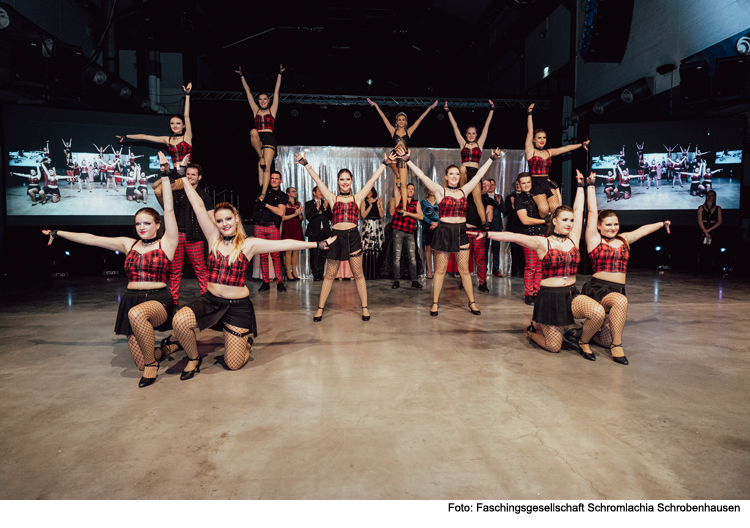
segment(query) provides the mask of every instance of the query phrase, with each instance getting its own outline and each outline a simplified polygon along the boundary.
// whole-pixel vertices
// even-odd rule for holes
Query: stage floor
[[[447,279],[438,318],[430,317],[431,288],[391,290],[389,281],[367,282],[372,321],[361,322],[354,282],[335,282],[322,323],[311,322],[321,283],[307,280],[287,284],[288,292],[257,293],[259,282],[249,282],[260,328],[249,363],[238,372],[225,371],[213,358],[223,353],[220,334],[209,330],[198,336],[204,366],[192,381],[180,382],[184,351],[162,364],[156,384],[142,390],[136,386],[141,375],[132,362],[125,339],[112,333],[119,295],[125,290],[125,278],[30,279],[16,285],[5,284],[0,297],[2,460],[0,499],[681,499],[747,499],[750,486],[750,358],[747,352],[750,288],[748,282],[643,271],[630,273],[628,287],[630,305],[624,340],[629,366],[618,365],[598,346],[596,363],[582,359],[570,342],[556,355],[530,345],[524,337],[532,309],[522,302],[522,279],[491,279],[491,294],[476,294],[482,316],[471,316],[456,279]],[[182,303],[197,294],[197,282],[189,279],[183,285]]]

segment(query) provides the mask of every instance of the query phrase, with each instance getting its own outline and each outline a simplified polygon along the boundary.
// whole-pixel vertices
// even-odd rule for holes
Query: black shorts
[[[174,301],[167,287],[148,290],[138,290],[128,289],[125,295],[121,298],[119,306],[114,330],[117,335],[133,335],[128,316],[128,313],[133,307],[148,301],[156,301],[161,303],[164,307],[167,313],[167,320],[154,330],[165,331],[171,329],[174,307]]]
[[[438,225],[434,232],[431,246],[433,250],[438,251],[454,253],[461,251],[461,246],[468,246],[469,242],[467,231],[466,223],[447,223],[443,222]]]
[[[56,188],[52,188],[45,185],[44,190],[45,194],[51,195],[55,195],[60,196],[60,193],[59,188],[55,187]]]
[[[135,196],[135,187],[127,187],[126,190],[126,196]]]
[[[551,326],[565,326],[575,323],[572,311],[572,300],[580,294],[574,285],[561,287],[553,287],[541,286],[535,300],[533,315],[532,320],[540,324]]]
[[[194,314],[200,330],[211,328],[218,331],[224,331],[225,325],[229,325],[248,330],[253,336],[257,338],[257,328],[254,308],[249,297],[238,299],[225,299],[214,295],[207,291],[206,293],[186,305]]]
[[[273,148],[274,152],[274,157],[276,157],[276,152],[278,146],[273,132],[269,131],[262,131],[264,132],[259,132],[259,136],[261,141],[264,148],[269,147]]]
[[[691,182],[690,192],[696,192],[699,190],[700,184],[699,182],[693,182],[692,184]]]
[[[544,195],[549,198],[553,196],[553,194],[548,176],[532,176],[532,185],[531,192],[532,196]]]
[[[583,285],[581,293],[601,303],[602,299],[611,293],[619,293],[625,296],[625,285],[596,278],[592,278],[591,280]]]
[[[141,192],[148,192],[148,187],[143,185],[139,185],[137,189]]]
[[[631,186],[629,185],[625,186],[621,185],[618,186],[620,192],[625,193],[631,194]]]
[[[327,260],[348,261],[352,254],[359,252],[359,254],[353,256],[361,256],[363,247],[360,233],[358,227],[345,230],[332,229],[332,232],[337,238],[324,254]]]

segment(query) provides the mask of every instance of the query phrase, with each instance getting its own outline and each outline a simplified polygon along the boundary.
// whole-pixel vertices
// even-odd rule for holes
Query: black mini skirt
[[[454,253],[461,251],[461,246],[467,246],[469,243],[466,224],[465,222],[459,223],[449,223],[441,222],[434,231],[431,249],[438,251]]]
[[[165,308],[168,316],[166,321],[154,330],[166,331],[172,328],[172,323],[174,308],[174,301],[171,294],[165,286],[164,288],[145,290],[138,290],[128,289],[125,295],[121,297],[114,330],[117,335],[133,335],[128,316],[130,309],[140,304],[150,301],[156,301],[161,303]]]
[[[549,178],[546,176],[532,176],[532,185],[531,192],[532,196],[543,195],[548,197],[552,197],[553,193],[551,189]]]
[[[533,316],[533,321],[542,324],[550,326],[565,326],[575,323],[572,311],[572,300],[580,294],[574,285],[561,287],[553,287],[541,286],[535,300]]]
[[[345,230],[332,229],[332,233],[337,237],[331,246],[326,251],[325,255],[327,260],[348,261],[351,255],[360,252],[360,257],[363,247],[360,233],[358,227]]]
[[[625,285],[596,278],[592,278],[591,280],[583,285],[581,293],[601,303],[602,299],[611,293],[619,293],[626,296]]]
[[[225,299],[214,295],[207,291],[206,293],[186,305],[195,315],[199,330],[209,328],[219,331],[223,331],[226,324],[251,331],[253,336],[257,338],[257,327],[254,308],[249,296],[241,299]]]
[[[278,145],[273,132],[269,131],[265,131],[263,132],[259,132],[259,136],[264,147],[272,147],[275,153],[274,156],[275,158]]]

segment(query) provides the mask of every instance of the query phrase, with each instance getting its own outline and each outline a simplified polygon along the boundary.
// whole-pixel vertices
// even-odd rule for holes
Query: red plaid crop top
[[[345,222],[350,223],[357,224],[359,220],[360,212],[355,200],[345,202],[337,201],[334,205],[332,211],[333,215],[332,222],[334,226],[339,223]]]
[[[571,250],[567,251],[550,248],[549,241],[547,239],[548,251],[541,261],[542,275],[543,279],[555,277],[561,277],[566,278],[575,276],[580,262],[580,253],[577,247],[574,246]]]
[[[551,156],[545,159],[537,156],[530,157],[528,160],[529,173],[533,176],[537,176],[548,175],[551,164],[552,163]]]
[[[409,216],[404,216],[401,208],[399,207],[393,216],[392,227],[393,229],[397,229],[409,233],[413,233],[416,228],[416,219]],[[406,210],[407,212],[416,214],[417,210],[417,200],[411,200],[408,204]]]
[[[241,287],[245,285],[246,271],[249,263],[243,252],[239,256],[231,266],[229,264],[229,257],[224,255],[218,251],[209,251],[207,260],[208,282],[221,285]]]
[[[462,163],[479,163],[481,159],[481,155],[482,151],[478,146],[469,148],[468,146],[464,146],[464,147],[461,151],[461,157]]]
[[[138,242],[136,240],[126,257],[124,268],[129,282],[154,282],[167,283],[171,263],[164,251],[161,248],[161,240],[158,248],[145,253],[141,253],[133,249]]]
[[[614,248],[607,243],[603,238],[599,245],[594,248],[589,254],[591,260],[594,273],[604,272],[621,273],[627,273],[627,267],[629,259],[629,248],[627,244],[623,242],[621,246]]]
[[[258,114],[257,113],[254,119],[255,124],[255,128],[260,131],[261,130],[268,130],[273,131],[275,123],[275,119],[270,113],[262,115]]]
[[[466,217],[467,201],[465,195],[459,199],[455,198],[446,194],[438,206],[441,219],[442,217]],[[462,188],[461,191],[463,193]]]
[[[193,146],[183,140],[178,143],[174,145],[170,143],[168,146],[168,151],[172,159],[173,165],[183,160],[187,155],[191,154],[192,147]]]

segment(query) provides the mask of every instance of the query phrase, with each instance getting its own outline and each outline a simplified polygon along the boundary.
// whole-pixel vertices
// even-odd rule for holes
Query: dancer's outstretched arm
[[[43,229],[42,233],[49,236],[48,246],[51,245],[55,238],[60,238],[81,244],[125,253],[129,252],[136,240],[129,237],[103,237],[85,233],[80,233],[58,230]]]
[[[336,200],[336,195],[330,191],[316,172],[312,169],[303,153],[297,153],[295,156],[295,163],[303,166],[315,182],[326,200],[332,208],[335,204]]]
[[[179,231],[175,215],[173,198],[171,186],[169,179],[168,174],[162,174],[162,197],[164,213],[165,232],[162,238],[162,249],[165,253],[170,261],[172,261],[177,247],[179,243]],[[166,163],[166,158],[163,159]],[[160,152],[162,157],[163,153]]]
[[[491,109],[489,113],[484,126],[481,134],[477,142],[480,149],[482,149],[486,140],[488,133],[490,124],[494,114],[494,104],[492,100],[488,100],[491,106]]]
[[[490,231],[488,232],[481,232],[478,237],[480,239],[486,236],[491,240],[502,242],[512,242],[537,252],[542,249],[546,252],[547,248],[545,244],[545,237],[524,235],[522,234],[505,231],[500,232]]]
[[[533,103],[527,108],[527,134],[525,144],[525,152],[527,160],[534,156],[534,148],[533,135],[534,128],[532,114],[535,104]]]
[[[580,242],[580,238],[583,226],[583,217],[585,197],[584,190],[584,178],[582,174],[579,170],[576,170],[576,177],[578,185],[573,205],[574,217],[574,223],[569,236],[576,246],[577,248]]]
[[[188,83],[188,85],[182,87],[184,91],[185,95],[184,120],[185,125],[184,140],[188,144],[192,145],[192,136],[193,138],[192,127],[190,117],[190,96],[192,89],[192,83]]]
[[[631,232],[621,234],[627,241],[629,245],[635,242],[641,238],[657,231],[663,227],[671,234],[670,228],[671,224],[671,221],[667,220],[666,221],[645,225]]]
[[[258,105],[255,103],[254,98],[252,94],[248,84],[245,79],[245,78],[240,66],[235,72],[240,75],[242,84],[248,100],[250,106],[254,116],[256,115],[259,109]]]
[[[596,189],[595,185],[596,179],[596,174],[592,171],[587,180],[586,191],[587,207],[588,211],[586,231],[586,244],[589,249],[596,247],[600,241],[600,235],[597,228],[598,220],[598,210],[596,198]]]
[[[378,105],[372,101],[367,97],[367,101],[370,105],[375,107],[378,113],[381,117],[391,136],[395,131],[395,127],[390,123],[388,119]]]
[[[285,69],[280,63],[280,68],[277,76],[277,80],[275,85],[273,101],[270,109],[271,115],[275,117],[277,113],[279,105],[280,95],[280,88],[282,77],[282,75]]]
[[[454,132],[456,138],[459,146],[462,150],[466,143],[466,141],[458,126],[458,125],[449,109],[447,101],[445,101],[444,109],[447,113]]]
[[[433,181],[424,174],[422,170],[413,163],[410,159],[410,151],[405,155],[401,157],[407,162],[408,166],[413,172],[423,183],[428,189],[434,193],[438,203],[440,203],[444,197],[444,187]]]
[[[321,242],[308,242],[292,240],[268,240],[251,237],[246,239],[243,251],[249,259],[256,254],[261,254],[312,249],[327,249],[337,237],[333,236]]]
[[[416,129],[417,129],[419,125],[431,110],[435,108],[438,103],[437,99],[433,104],[429,106],[423,113],[415,122],[414,124],[407,129],[407,133],[410,137]]]
[[[183,183],[184,191],[194,211],[199,224],[203,233],[206,238],[209,245],[222,237],[221,233],[213,218],[206,209],[203,200],[184,175],[180,178]],[[160,153],[160,158],[164,154]]]
[[[491,156],[479,169],[476,175],[463,186],[462,188],[464,192],[465,196],[468,196],[479,183],[487,172],[492,164],[493,161],[498,158],[501,154],[501,150],[499,148],[491,151]]]
[[[369,194],[373,186],[377,180],[382,174],[386,168],[386,167],[395,162],[397,155],[392,152],[387,154],[386,154],[384,159],[380,166],[376,170],[371,177],[365,184],[361,190],[354,194],[355,201],[358,207]]]
[[[556,156],[582,147],[588,150],[588,146],[591,140],[587,140],[579,144],[568,145],[563,147],[553,148],[547,149],[551,156]]]

